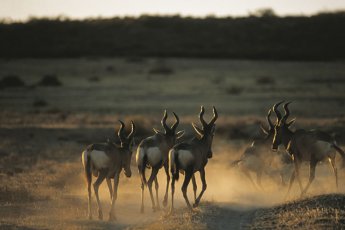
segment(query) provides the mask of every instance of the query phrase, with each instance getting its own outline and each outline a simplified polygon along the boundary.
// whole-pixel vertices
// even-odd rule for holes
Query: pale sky
[[[179,14],[185,16],[203,16],[212,14],[218,16],[243,16],[260,8],[271,8],[279,15],[289,15],[304,14],[308,15],[323,11],[345,10],[345,0],[0,0],[0,18],[9,18],[15,20],[24,20],[31,16],[40,17],[54,17],[62,15],[72,18],[100,17],[129,16],[137,16],[143,14]]]

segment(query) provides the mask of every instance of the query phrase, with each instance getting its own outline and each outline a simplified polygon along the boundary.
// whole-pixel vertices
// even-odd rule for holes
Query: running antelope
[[[336,151],[342,156],[343,167],[345,164],[345,153],[337,144],[335,140],[329,135],[321,131],[314,130],[308,131],[301,129],[294,132],[289,129],[289,124],[291,121],[287,122],[290,112],[287,106],[292,102],[285,103],[283,107],[285,112],[283,117],[277,108],[283,102],[279,102],[272,107],[277,116],[277,120],[274,129],[275,130],[274,137],[272,144],[272,148],[275,152],[282,143],[289,154],[290,154],[293,160],[295,168],[291,176],[288,190],[286,196],[287,197],[296,176],[297,177],[301,191],[301,196],[305,195],[315,176],[315,169],[318,162],[328,159],[333,169],[337,189],[338,187],[338,181],[337,170],[335,162]],[[309,180],[304,190],[300,179],[300,166],[303,161],[309,162],[310,166]]]
[[[254,172],[256,174],[257,184],[262,190],[261,180],[262,176],[265,171],[269,176],[279,173],[281,180],[282,185],[285,185],[284,176],[285,178],[286,171],[291,171],[292,164],[291,159],[287,153],[281,153],[277,156],[272,152],[271,148],[271,144],[273,139],[274,133],[274,127],[273,123],[270,118],[272,110],[270,109],[267,114],[266,118],[268,125],[267,129],[262,125],[260,126],[265,136],[252,142],[251,146],[247,147],[241,156],[239,160],[236,160],[231,163],[230,167],[238,166],[241,172],[248,178],[255,188],[257,188],[256,185],[252,179],[250,172]],[[276,166],[277,170],[271,170],[272,162],[278,164]],[[289,126],[292,124],[291,122]]]
[[[212,151],[211,147],[215,130],[215,122],[218,118],[218,114],[214,106],[213,109],[213,116],[212,120],[207,124],[203,117],[205,111],[203,106],[201,106],[201,110],[199,116],[202,125],[202,129],[192,123],[193,127],[196,132],[197,136],[188,142],[184,142],[176,145],[170,150],[169,155],[169,163],[170,169],[172,176],[171,191],[172,195],[171,202],[171,214],[174,209],[174,203],[175,181],[179,179],[179,172],[183,171],[185,175],[184,181],[182,187],[182,192],[187,205],[191,210],[193,206],[191,206],[187,196],[187,188],[190,181],[193,176],[193,185],[195,184],[194,173],[199,171],[202,183],[202,189],[199,195],[195,200],[193,207],[197,207],[199,203],[201,198],[207,187],[205,176],[205,167],[207,163],[209,158],[212,158]]]
[[[164,129],[164,133],[155,129],[154,128],[155,135],[154,135],[142,140],[137,149],[136,161],[141,179],[141,192],[142,190],[141,199],[141,213],[145,212],[144,211],[144,187],[147,183],[148,186],[152,203],[152,207],[153,211],[159,210],[160,208],[158,196],[158,190],[159,186],[157,178],[158,171],[164,166],[165,171],[167,178],[167,182],[165,194],[163,202],[163,206],[167,206],[168,194],[168,190],[170,179],[168,161],[168,153],[170,149],[174,146],[176,141],[184,135],[184,131],[175,132],[179,124],[179,120],[178,116],[174,113],[175,118],[175,122],[170,128],[166,123],[168,115],[166,109],[165,111],[161,123]],[[152,167],[151,175],[148,181],[146,181],[145,172],[146,167]],[[155,182],[156,198],[156,205],[155,203],[152,190],[152,185],[153,181]]]
[[[86,175],[88,192],[88,213],[89,219],[92,219],[91,204],[91,189],[92,175],[98,178],[93,185],[98,207],[98,216],[102,221],[103,215],[101,205],[98,194],[100,184],[106,179],[112,201],[111,204],[111,210],[109,216],[109,220],[115,220],[115,202],[117,198],[117,192],[119,181],[119,176],[123,168],[126,176],[131,178],[131,169],[130,167],[132,152],[133,139],[135,131],[135,126],[132,120],[131,125],[131,131],[127,137],[126,136],[124,130],[125,126],[123,122],[119,121],[121,125],[118,132],[118,136],[121,144],[114,143],[112,142],[92,144],[87,147],[82,154],[82,161]],[[111,186],[111,178],[114,178],[114,187]]]

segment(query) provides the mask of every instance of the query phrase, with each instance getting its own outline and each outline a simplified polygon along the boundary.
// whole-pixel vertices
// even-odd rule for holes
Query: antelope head
[[[175,123],[170,127],[166,124],[167,116],[168,118],[167,112],[165,109],[164,113],[161,123],[163,127],[164,131],[162,132],[154,128],[153,129],[155,133],[163,135],[170,144],[173,145],[175,144],[176,140],[180,138],[184,135],[184,131],[178,131],[176,134],[176,130],[179,124],[179,118],[173,111],[173,114],[175,118]]]
[[[120,140],[121,144],[121,148],[120,146],[122,157],[122,167],[124,170],[124,172],[127,177],[131,177],[131,170],[130,166],[132,155],[132,151],[134,143],[135,126],[133,121],[131,121],[131,132],[126,136],[124,129],[125,129],[125,124],[121,121],[119,119],[119,121],[121,125],[118,132],[118,136]]]
[[[202,125],[202,128],[199,128],[196,124],[192,123],[192,125],[197,134],[199,139],[202,140],[203,140],[210,144],[209,145],[207,153],[207,157],[210,158],[212,158],[213,153],[211,148],[214,134],[215,132],[215,121],[217,120],[218,116],[218,114],[216,109],[213,105],[213,117],[209,123],[206,122],[203,117],[205,110],[203,106],[201,106],[201,109],[199,114],[199,118]]]
[[[279,111],[277,107],[285,101],[281,101],[281,102],[275,104],[272,109],[275,113],[277,117],[275,126],[274,127],[274,136],[272,144],[272,150],[276,152],[279,146],[287,135],[287,133],[290,133],[289,127],[294,123],[295,119],[293,119],[288,122],[287,123],[288,116],[289,118],[290,112],[287,106],[292,102],[289,102],[285,103],[283,107],[285,112],[284,117]]]

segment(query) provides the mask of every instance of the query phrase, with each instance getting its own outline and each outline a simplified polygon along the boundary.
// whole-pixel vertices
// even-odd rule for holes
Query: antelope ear
[[[260,127],[263,133],[267,135],[268,135],[269,131],[264,128],[262,124],[261,123]]]
[[[176,139],[180,139],[185,133],[185,132],[186,131],[182,130],[180,131],[179,131],[175,134],[176,138]]]
[[[192,124],[192,125],[197,134],[201,137],[203,136],[203,130],[198,127],[198,126],[193,123]]]
[[[286,123],[287,127],[291,126],[295,121],[297,119],[295,118]]]
[[[156,134],[163,133],[155,128],[153,128],[153,130]]]

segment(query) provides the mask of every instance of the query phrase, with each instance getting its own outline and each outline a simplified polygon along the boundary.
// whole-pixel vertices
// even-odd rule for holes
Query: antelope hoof
[[[193,209],[194,208],[198,207],[198,203],[194,203],[193,205]]]
[[[168,203],[167,201],[168,200],[164,198],[162,205],[163,203],[163,207],[166,207]]]
[[[168,214],[168,216],[170,216],[174,214],[174,208],[171,208]]]
[[[99,212],[98,216],[99,220],[103,220],[103,215],[102,211],[99,211]]]
[[[114,214],[110,213],[109,216],[109,221],[111,222],[112,221],[116,221],[116,216]]]

